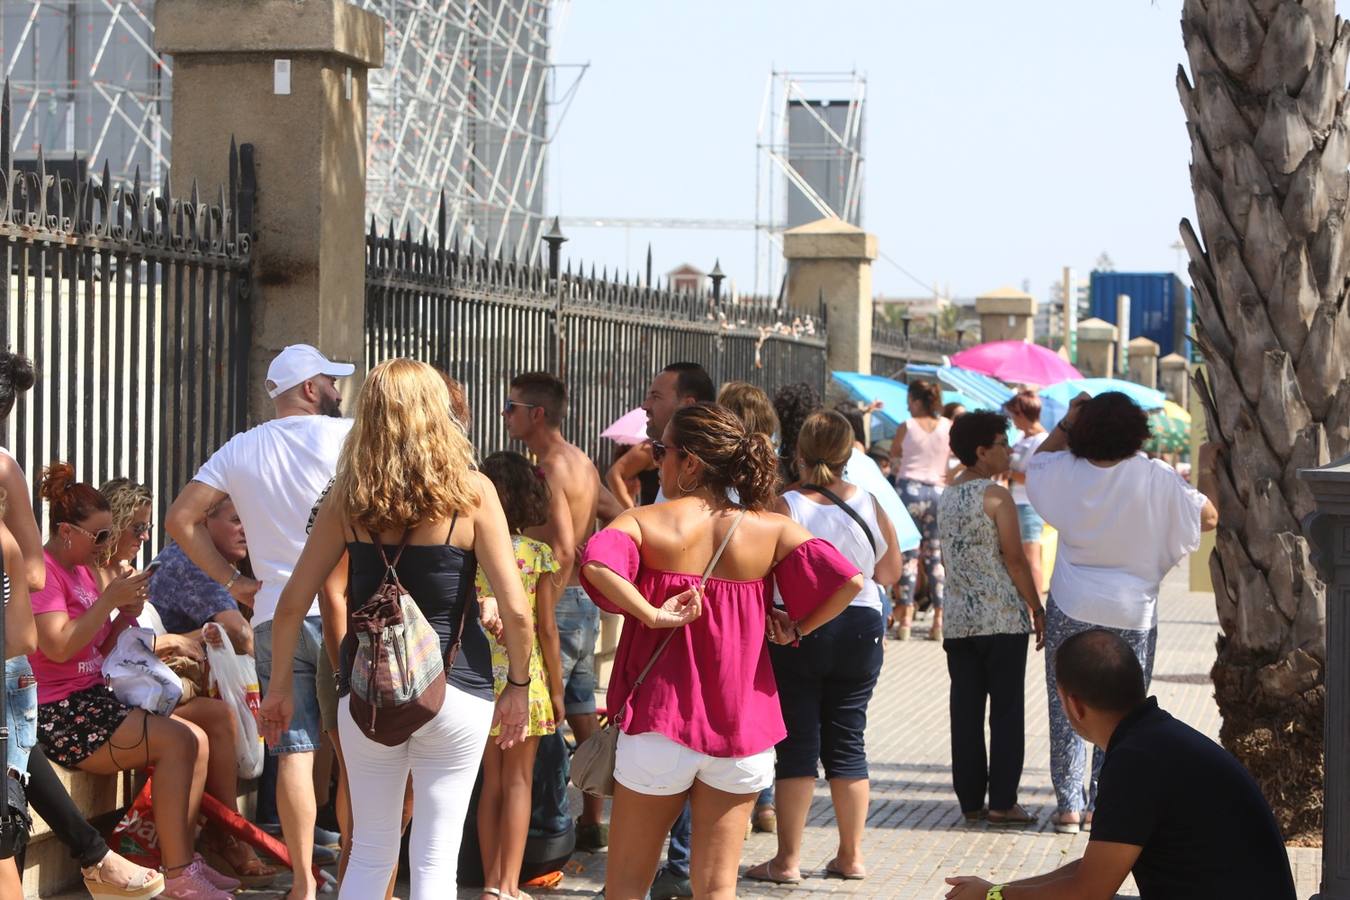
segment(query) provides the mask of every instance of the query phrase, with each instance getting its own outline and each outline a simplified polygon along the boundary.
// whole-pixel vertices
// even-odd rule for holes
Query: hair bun
[[[71,486],[75,481],[75,473],[73,468],[70,464],[58,461],[52,463],[43,470],[39,491],[40,496],[54,504],[60,504],[64,499]]]
[[[0,377],[7,375],[16,392],[22,392],[30,389],[34,386],[36,379],[36,373],[32,361],[25,357],[11,352],[0,353]]]

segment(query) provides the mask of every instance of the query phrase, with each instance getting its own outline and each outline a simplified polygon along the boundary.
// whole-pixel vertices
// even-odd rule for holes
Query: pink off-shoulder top
[[[705,589],[703,613],[696,621],[679,629],[645,680],[619,725],[624,734],[659,733],[686,747],[719,758],[739,758],[769,749],[787,736],[768,652],[766,618],[775,582],[793,620],[808,616],[859,571],[828,542],[811,538],[787,555],[764,580],[740,581],[709,577]],[[638,547],[628,534],[607,528],[590,538],[580,564],[601,563],[631,582],[653,606],[699,583],[700,575],[664,571],[643,566]],[[648,628],[627,614],[608,688],[607,705],[612,716],[619,714],[635,680],[667,632]],[[612,613],[623,613],[586,578],[583,570],[581,583],[600,608]]]

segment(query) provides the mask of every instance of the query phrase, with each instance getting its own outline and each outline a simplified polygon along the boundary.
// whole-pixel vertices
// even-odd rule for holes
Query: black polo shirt
[[[1204,900],[1208,898],[1261,898],[1265,900],[1297,900],[1285,846],[1271,811],[1253,778],[1231,754],[1202,734],[1158,708],[1156,698],[1149,698],[1120,722],[1109,743],[1100,777],[1090,840],[1136,845],[1143,848],[1132,869],[1142,900]]]

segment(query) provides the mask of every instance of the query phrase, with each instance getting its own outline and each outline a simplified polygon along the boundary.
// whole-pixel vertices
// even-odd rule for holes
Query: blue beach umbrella
[[[1069,405],[1078,394],[1085,392],[1092,396],[1108,392],[1122,392],[1144,410],[1163,409],[1166,399],[1162,392],[1141,385],[1119,379],[1103,378],[1070,379],[1043,389],[1038,393],[1043,403],[1041,422],[1047,429],[1052,429],[1067,413]]]

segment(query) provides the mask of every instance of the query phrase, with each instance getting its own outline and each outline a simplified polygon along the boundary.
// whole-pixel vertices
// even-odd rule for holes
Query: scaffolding
[[[535,260],[543,226],[545,153],[562,115],[550,116],[555,88],[550,33],[566,15],[569,0],[357,0],[387,21],[385,68],[369,73],[367,210],[382,229],[434,231],[441,193],[447,200],[448,228],[479,250]],[[13,150],[19,160],[39,146],[83,160],[108,161],[115,177],[130,179],[138,168],[150,185],[160,184],[171,160],[171,60],[154,52],[154,0],[1,0],[0,7],[0,66],[12,84],[15,119]],[[580,70],[556,102],[564,111],[580,82]]]
[[[862,226],[863,162],[863,114],[867,79],[856,72],[773,72],[767,82],[757,130],[756,177],[756,233],[755,292],[776,289],[780,280],[782,231],[822,217],[836,217],[855,225]]]

